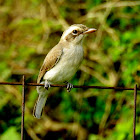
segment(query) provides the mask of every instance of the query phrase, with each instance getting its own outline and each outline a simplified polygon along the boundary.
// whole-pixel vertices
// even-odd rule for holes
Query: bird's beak
[[[97,29],[93,28],[90,28],[84,32],[83,33],[83,34],[87,34],[95,32]]]

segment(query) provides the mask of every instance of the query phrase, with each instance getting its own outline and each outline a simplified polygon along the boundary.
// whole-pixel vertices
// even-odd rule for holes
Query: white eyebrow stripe
[[[62,39],[66,39],[64,38],[74,30],[78,29],[80,27],[75,26],[71,26],[63,33],[62,38]]]

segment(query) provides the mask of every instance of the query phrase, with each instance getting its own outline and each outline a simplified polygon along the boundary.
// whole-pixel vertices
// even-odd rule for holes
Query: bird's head
[[[64,31],[60,41],[65,41],[71,43],[73,43],[75,45],[81,44],[84,36],[87,34],[97,31],[96,30],[95,28],[89,28],[84,25],[80,24],[73,24],[75,25],[71,25],[68,29]]]

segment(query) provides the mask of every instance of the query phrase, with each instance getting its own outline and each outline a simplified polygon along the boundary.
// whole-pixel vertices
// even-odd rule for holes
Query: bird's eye
[[[73,30],[73,34],[75,35],[79,32],[77,30]]]

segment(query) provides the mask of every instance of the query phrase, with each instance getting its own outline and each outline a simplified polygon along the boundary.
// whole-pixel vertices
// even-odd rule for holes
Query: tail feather
[[[39,119],[41,118],[42,112],[46,102],[48,95],[48,91],[42,87],[39,87],[43,89],[39,90],[38,89],[36,90],[41,92],[39,92],[39,96],[34,107],[33,114],[33,116]]]

